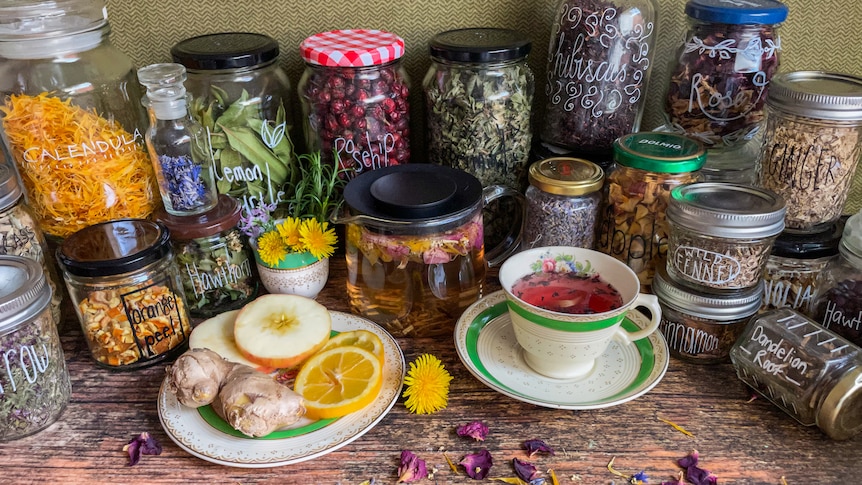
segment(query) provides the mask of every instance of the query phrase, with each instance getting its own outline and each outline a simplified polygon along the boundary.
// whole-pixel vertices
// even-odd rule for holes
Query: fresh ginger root
[[[306,410],[302,398],[290,389],[276,382],[273,377],[243,364],[231,363],[209,349],[192,349],[180,356],[173,365],[168,367],[168,390],[176,395],[181,404],[195,408],[212,403],[214,411],[235,429],[248,436],[255,437],[267,435],[276,430],[294,423],[304,416]]]

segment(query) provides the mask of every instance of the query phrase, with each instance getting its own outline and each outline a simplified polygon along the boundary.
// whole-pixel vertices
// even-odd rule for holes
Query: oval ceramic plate
[[[554,379],[536,373],[524,361],[522,349],[516,340],[503,291],[498,291],[474,303],[460,316],[455,329],[455,343],[460,359],[474,376],[492,389],[517,400],[545,407],[576,410],[595,409],[615,406],[639,397],[656,386],[666,372],[669,360],[668,347],[660,331],[633,343],[624,344],[614,340],[596,362],[596,366],[588,375],[575,379]],[[631,329],[644,328],[648,323],[645,317],[626,318],[623,324]]]
[[[281,466],[297,463],[321,456],[345,446],[370,430],[384,417],[397,401],[402,387],[405,371],[405,363],[403,353],[394,338],[383,329],[369,320],[348,313],[332,312],[332,329],[339,332],[355,330],[368,330],[378,335],[383,343],[384,353],[383,385],[375,401],[362,410],[331,421],[322,426],[317,422],[306,419],[302,420],[289,430],[278,431],[284,438],[273,439],[269,437],[255,439],[229,434],[208,423],[199,410],[181,405],[163,383],[159,392],[158,405],[159,418],[168,436],[181,448],[193,455],[210,462],[234,467],[257,468]]]

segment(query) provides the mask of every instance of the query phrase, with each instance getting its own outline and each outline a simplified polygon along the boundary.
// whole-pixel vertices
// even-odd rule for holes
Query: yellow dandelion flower
[[[287,248],[284,244],[279,234],[275,231],[268,231],[259,237],[257,242],[258,248],[258,253],[262,261],[269,266],[273,266],[277,265],[279,261],[285,257],[287,253]]]
[[[439,359],[431,354],[422,354],[415,361],[410,363],[410,369],[404,379],[404,383],[407,387],[402,396],[407,398],[405,405],[410,412],[417,414],[430,414],[446,408],[448,401],[449,384],[452,378]]]
[[[297,248],[300,244],[300,228],[303,222],[298,218],[289,217],[275,227],[286,245],[290,248]]]
[[[321,223],[315,219],[306,219],[299,228],[300,237],[300,241],[303,247],[317,259],[323,259],[331,256],[334,252],[334,247],[337,242],[337,236],[333,228],[329,228],[327,222]]]

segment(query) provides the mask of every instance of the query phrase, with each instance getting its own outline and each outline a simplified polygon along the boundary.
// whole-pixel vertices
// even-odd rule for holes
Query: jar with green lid
[[[14,170],[5,164],[0,164],[0,255],[7,255],[20,256],[34,260],[40,264],[52,293],[51,300],[51,310],[54,321],[60,324],[62,320],[61,312],[62,292],[52,259],[46,256],[47,242],[30,208],[24,203],[22,191]]]
[[[237,200],[222,193],[215,208],[197,216],[183,217],[173,216],[162,210],[155,213],[155,219],[169,229],[174,252],[190,314],[194,317],[210,317],[223,312],[239,308],[256,296],[259,284],[253,273],[253,261],[250,256],[250,251],[237,226],[240,220],[242,207]]]
[[[525,248],[545,246],[566,246],[593,249],[595,245],[595,235],[598,224],[599,207],[601,200],[601,189],[604,179],[604,172],[599,166],[587,160],[574,158],[550,158],[533,163],[529,169],[529,179],[530,185],[526,190],[526,216],[522,241]]]
[[[699,171],[706,161],[706,151],[701,143],[677,134],[653,132],[644,132],[624,136],[614,141],[614,161],[604,183],[602,207],[600,211],[601,221],[597,237],[597,250],[615,257],[625,263],[637,273],[644,292],[648,292],[658,262],[666,254],[669,231],[665,213],[670,199],[670,192],[675,186],[699,181]]]
[[[279,43],[265,34],[246,32],[222,32],[197,36],[180,41],[171,48],[172,61],[186,66],[188,78],[185,84],[190,98],[190,110],[193,117],[206,129],[214,162],[218,192],[236,197],[247,211],[262,204],[283,206],[292,195],[284,193],[283,186],[296,169],[296,154],[291,136],[293,127],[292,85],[279,63]]]
[[[156,364],[181,353],[186,346],[191,330],[191,323],[167,228],[160,223],[137,219],[125,219],[90,226],[65,239],[57,251],[57,259],[61,267],[66,285],[92,356],[100,366],[119,370],[136,369]]]
[[[745,328],[750,319],[760,309],[763,291],[761,284],[730,294],[720,295],[691,288],[677,282],[668,276],[665,266],[659,265],[652,283],[652,290],[658,299],[662,311],[659,329],[663,334],[672,355],[688,362],[707,364],[725,362],[728,358],[730,350]]]
[[[13,440],[34,434],[55,422],[69,403],[71,394],[71,384],[60,339],[58,335],[57,324],[50,311],[51,289],[39,264],[35,261],[23,257],[3,255],[0,259],[0,353],[3,357],[3,364],[0,368],[0,442]]]

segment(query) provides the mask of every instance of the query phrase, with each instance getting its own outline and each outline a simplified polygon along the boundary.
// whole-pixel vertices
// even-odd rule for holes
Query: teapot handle
[[[486,259],[488,267],[493,267],[500,264],[517,250],[520,245],[525,220],[526,200],[523,194],[511,188],[500,185],[492,185],[483,188],[483,206],[487,206],[491,202],[497,199],[508,196],[514,198],[517,206],[516,214],[518,215],[515,225],[502,241],[493,248],[486,252]]]

